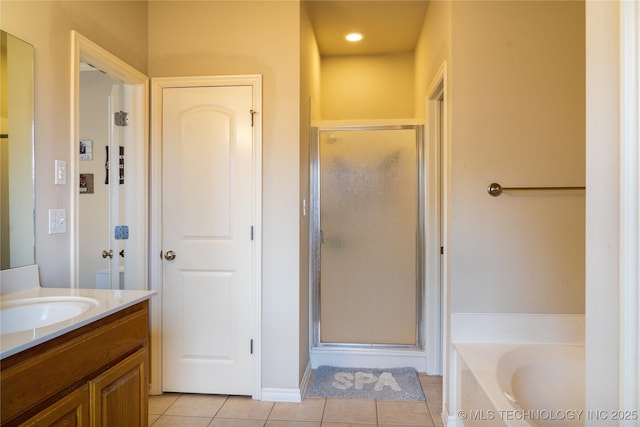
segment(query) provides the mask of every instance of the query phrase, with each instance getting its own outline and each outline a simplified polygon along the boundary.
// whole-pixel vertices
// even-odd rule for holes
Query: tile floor
[[[443,425],[440,415],[442,403],[442,378],[429,376],[420,373],[420,381],[427,401],[389,401],[306,397],[301,403],[291,403],[255,401],[248,397],[169,393],[158,396],[151,396],[149,400],[149,426],[159,427],[164,426],[179,427],[188,426],[235,427],[328,427],[439,426]]]

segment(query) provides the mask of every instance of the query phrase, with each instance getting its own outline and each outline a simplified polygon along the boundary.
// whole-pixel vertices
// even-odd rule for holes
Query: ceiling
[[[415,48],[419,36],[426,11],[428,0],[306,0],[310,17],[320,52],[321,56],[342,55],[355,55],[412,52]],[[360,32],[364,36],[363,40],[357,43],[351,43],[344,40],[344,36],[351,32]]]

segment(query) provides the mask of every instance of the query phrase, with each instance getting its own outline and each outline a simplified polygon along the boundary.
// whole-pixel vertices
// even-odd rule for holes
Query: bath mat
[[[425,400],[417,371],[413,368],[373,369],[363,368],[343,368],[327,366],[320,366],[315,373],[315,378],[308,396],[323,397],[350,398],[388,400]]]

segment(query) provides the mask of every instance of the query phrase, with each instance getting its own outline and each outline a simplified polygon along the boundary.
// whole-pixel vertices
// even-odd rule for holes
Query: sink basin
[[[4,334],[40,328],[74,318],[84,313],[90,309],[98,306],[98,301],[94,299],[90,298],[75,296],[61,296],[59,297],[41,297],[20,299],[7,301],[3,301],[0,306],[0,333]]]

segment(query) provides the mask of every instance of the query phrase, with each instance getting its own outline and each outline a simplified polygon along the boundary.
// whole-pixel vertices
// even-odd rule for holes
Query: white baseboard
[[[262,393],[261,399],[262,401],[279,402],[295,402],[293,403],[301,402],[302,398],[300,389],[292,388],[262,388]]]
[[[465,425],[463,421],[459,419],[456,415],[450,415],[446,409],[441,413],[441,416],[444,427],[465,427]]]
[[[311,372],[312,371],[310,362],[308,363],[302,378],[300,386],[298,389],[292,388],[262,388],[261,393],[261,401],[284,402],[292,402],[297,403],[303,400],[310,382]]]
[[[309,361],[304,372],[300,387],[301,395],[301,400],[303,400],[305,395],[306,395],[309,385],[311,377],[312,370],[311,366],[311,362]]]
[[[378,368],[376,369],[407,367],[413,367],[419,372],[426,372],[426,353],[421,350],[388,349],[334,348],[316,347],[311,349],[310,360],[311,358],[311,366],[314,370],[320,366],[331,366],[357,368]]]

